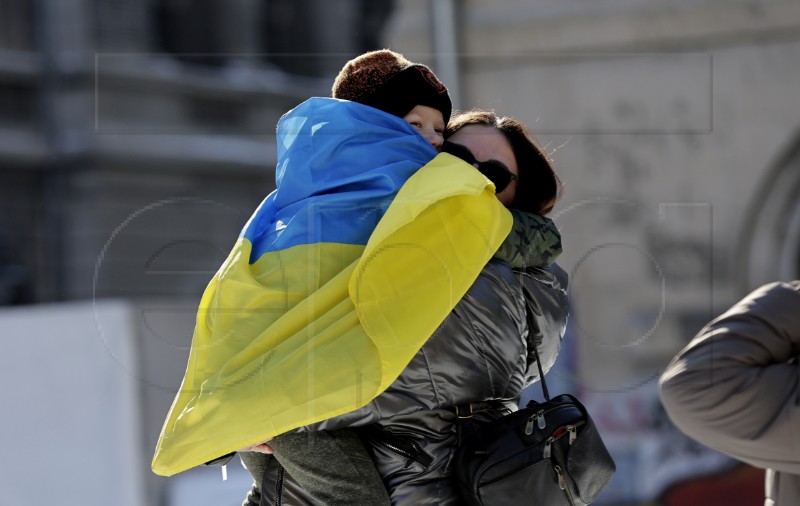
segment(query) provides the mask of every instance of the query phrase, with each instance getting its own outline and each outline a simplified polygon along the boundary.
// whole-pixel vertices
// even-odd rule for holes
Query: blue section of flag
[[[263,253],[285,249],[296,245],[323,242],[365,245],[374,228],[405,181],[438,153],[411,125],[400,118],[361,104],[329,98],[312,98],[285,114],[277,124],[278,162],[276,170],[276,190],[265,199],[248,222],[241,234],[253,244],[250,263],[254,263]]]

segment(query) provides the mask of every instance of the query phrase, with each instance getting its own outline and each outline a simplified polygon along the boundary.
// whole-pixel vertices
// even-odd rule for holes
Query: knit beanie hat
[[[402,55],[387,49],[365,53],[347,62],[336,77],[332,89],[332,97],[351,101],[374,107],[402,118],[417,105],[423,105],[438,109],[442,114],[446,125],[453,109],[447,89],[427,66],[411,62]]]

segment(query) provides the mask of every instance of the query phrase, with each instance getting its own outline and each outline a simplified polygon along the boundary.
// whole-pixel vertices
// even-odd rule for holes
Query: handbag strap
[[[546,384],[545,377],[542,367],[537,348],[534,344],[534,353],[536,361],[540,376],[540,380],[543,393],[544,397],[547,401],[550,401],[550,397],[548,389]]]
[[[533,351],[539,373],[540,381],[544,397],[546,401],[550,401],[550,395],[547,387],[543,370],[535,339],[533,339]],[[533,332],[533,329],[538,327],[534,325],[533,318],[529,307],[527,301],[525,302],[526,316],[528,324],[528,336]]]

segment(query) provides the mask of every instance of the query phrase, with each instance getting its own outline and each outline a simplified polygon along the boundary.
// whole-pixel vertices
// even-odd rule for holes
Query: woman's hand
[[[237,451],[242,452],[256,452],[266,454],[272,454],[273,450],[271,446],[266,444],[273,439],[271,438],[268,439]]]

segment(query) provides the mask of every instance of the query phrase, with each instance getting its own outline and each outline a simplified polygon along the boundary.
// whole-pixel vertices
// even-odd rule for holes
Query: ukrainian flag
[[[169,476],[282,433],[360,408],[387,388],[462,297],[511,229],[511,216],[497,200],[491,182],[463,162],[447,154],[438,154],[406,121],[366,106],[336,99],[312,98],[285,115],[278,124],[277,189],[265,199],[245,226],[234,247],[202,295],[185,376],[162,429],[152,464],[154,473]]]

